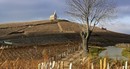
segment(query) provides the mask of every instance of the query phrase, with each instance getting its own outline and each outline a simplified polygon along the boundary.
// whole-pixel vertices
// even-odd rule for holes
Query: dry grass
[[[23,60],[17,59],[13,61],[10,61],[6,60],[5,62],[0,64],[0,69],[37,69],[38,62],[39,63],[43,61],[41,60],[32,60],[34,59],[30,60]]]
[[[79,46],[79,45],[74,43],[73,45],[73,43],[71,44],[60,45],[48,46],[44,47],[40,46],[35,49],[36,47],[32,48],[34,47],[26,47],[15,49],[9,49],[3,50],[2,55],[0,56],[4,56],[5,60],[0,62],[0,68],[2,69],[6,68],[15,69],[36,69],[38,68],[38,64],[43,62],[54,61],[49,59],[57,54],[63,53],[64,52],[68,50],[66,49],[70,49],[73,48],[77,46]],[[73,69],[90,69],[92,66],[93,63],[94,69],[99,69],[100,67],[101,62],[100,64],[101,59],[102,61],[102,65],[106,66],[106,64],[103,64],[104,63],[108,63],[110,64],[110,68],[113,69],[118,69],[122,67],[123,65],[124,67],[125,61],[121,60],[113,60],[108,58],[108,56],[104,61],[102,58],[96,57],[93,58],[92,54],[91,56],[90,54],[87,58],[83,56],[77,56],[73,58],[73,57],[72,58],[68,55],[67,57],[66,55],[66,58],[70,57],[70,59],[74,58],[74,60],[70,62],[74,62],[73,65]],[[21,57],[17,57],[18,55],[16,54],[15,53],[15,57],[13,53],[16,52],[14,53],[18,52],[18,51],[22,53],[19,53],[19,55]],[[69,58],[68,61],[66,59],[64,64],[66,64],[70,63]],[[57,61],[55,58],[55,61],[58,62],[61,60],[62,61],[61,59],[57,59]],[[37,54],[41,54],[41,56],[42,57],[38,58],[39,55]],[[77,54],[69,54],[72,55],[77,55],[78,53],[77,51]],[[30,53],[26,53],[31,49]],[[61,63],[61,62],[57,64],[63,65]],[[68,65],[64,65],[68,67],[70,66]],[[130,65],[128,62],[128,66]],[[30,55],[32,54],[33,56]],[[10,59],[13,58],[15,59]],[[36,56],[35,54],[36,52]],[[57,69],[57,67],[55,68]]]
[[[79,44],[73,43],[67,43],[69,44],[52,45],[48,46],[50,45],[46,46],[36,46],[19,48],[5,49],[1,50],[0,61],[0,69],[6,69],[4,68],[15,69],[37,69],[39,63],[43,62],[47,62],[53,60],[50,58],[54,57],[53,61],[54,60],[56,61],[61,59],[57,57],[57,54],[60,54],[68,50],[68,49],[72,49],[71,48],[79,46]]]
[[[117,46],[115,47],[126,48],[130,48],[130,43],[120,43],[115,45]]]
[[[1,53],[0,58],[1,56],[0,61],[1,62],[8,60],[16,60],[17,58],[22,59],[28,60],[33,58],[34,59],[39,60],[37,59],[42,59],[43,57],[43,50],[45,49],[49,52],[49,56],[52,57],[53,57],[57,54],[63,53],[65,51],[70,48],[79,46],[79,44],[77,43],[70,43],[66,44],[60,44],[50,45],[40,46],[36,46],[22,47],[15,48],[3,49],[0,50]]]
[[[97,60],[90,58],[92,57],[89,57],[83,61],[75,63],[73,63],[73,67],[71,68],[76,69],[91,69],[92,68],[92,64],[93,64],[93,68],[96,69],[106,69],[107,65],[108,62],[110,66],[110,69],[123,69],[121,68],[125,65],[125,61],[113,60],[109,60],[108,58],[106,59],[95,59]],[[8,61],[8,60],[1,64],[0,63],[0,68],[3,69],[7,68],[8,69],[8,68],[11,69],[37,69],[38,68],[38,64],[43,62],[43,60],[32,60],[34,59],[27,61],[29,60],[20,60],[18,59],[14,61]],[[63,67],[67,67],[65,68],[69,69],[69,65],[65,65],[65,64],[69,64],[71,62],[64,61],[64,66]],[[128,61],[128,68],[129,69],[130,67],[129,65],[130,65]],[[63,65],[60,63],[59,63],[59,65]],[[53,68],[56,69],[57,69],[57,67]],[[59,66],[61,67],[63,66]],[[64,68],[60,68],[62,69]]]

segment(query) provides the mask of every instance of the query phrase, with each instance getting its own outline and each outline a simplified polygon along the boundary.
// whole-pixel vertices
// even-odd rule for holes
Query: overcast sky
[[[65,11],[67,7],[66,6],[65,0],[0,0],[0,23],[5,23],[14,22],[25,21],[40,20],[44,20],[48,19],[51,14],[55,11],[57,12],[59,18],[68,19],[72,20],[69,16],[65,14]],[[116,0],[118,10],[117,17],[117,18],[112,20],[111,22],[107,22],[107,23],[108,24],[104,25],[107,29],[118,32],[130,34],[130,0]]]

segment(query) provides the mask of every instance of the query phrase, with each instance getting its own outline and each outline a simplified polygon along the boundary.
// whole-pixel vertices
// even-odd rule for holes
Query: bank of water
[[[128,58],[124,58],[126,57],[122,56],[122,52],[123,50],[124,49],[120,48],[113,46],[104,47],[107,49],[103,51],[98,55],[101,57],[103,57],[108,56],[108,57],[113,59],[117,59],[122,60],[120,59],[127,60],[128,60]]]

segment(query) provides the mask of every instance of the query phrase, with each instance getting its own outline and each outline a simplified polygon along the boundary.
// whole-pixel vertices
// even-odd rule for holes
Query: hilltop
[[[4,36],[18,35],[19,34],[29,36],[34,35],[38,35],[42,34],[40,35],[44,34],[42,35],[46,34],[50,34],[63,33],[67,33],[71,32],[69,33],[76,32],[80,32],[81,29],[79,25],[75,23],[67,21],[61,21],[57,22],[49,21],[45,20],[43,21],[36,21],[30,22],[16,23],[2,24],[0,26],[0,33],[1,31],[0,35],[1,37]]]
[[[15,23],[3,24],[0,25],[0,36],[1,44],[3,41],[12,42],[13,42],[13,45],[18,45],[16,46],[23,45],[41,45],[52,44],[56,44],[72,42],[81,42],[80,34],[79,34],[81,30],[81,25],[77,23],[72,22],[65,20],[60,20],[56,22],[56,21],[43,20],[41,21],[24,22]],[[94,31],[90,40],[91,40],[90,44],[101,45],[113,45],[117,43],[129,43],[130,41],[130,35],[124,34],[119,33],[106,30],[96,27],[94,30]]]

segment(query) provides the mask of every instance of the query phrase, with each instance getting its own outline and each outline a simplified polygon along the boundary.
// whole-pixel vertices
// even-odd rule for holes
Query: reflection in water
[[[99,54],[99,56],[104,57],[104,56],[108,56],[109,58],[118,59],[128,60],[129,59],[122,56],[122,51],[123,49],[122,48],[118,48],[113,46],[108,46],[110,47],[104,47],[107,49],[103,51]]]

